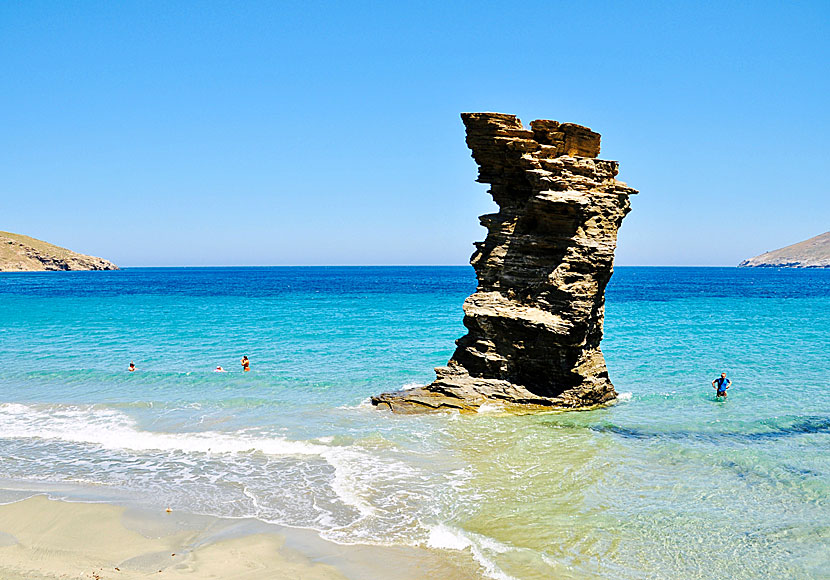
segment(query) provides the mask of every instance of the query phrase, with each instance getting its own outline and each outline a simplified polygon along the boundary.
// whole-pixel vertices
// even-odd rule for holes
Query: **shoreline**
[[[324,580],[371,579],[412,580],[429,577],[464,580],[484,577],[480,568],[465,552],[452,552],[409,546],[343,545],[324,539],[316,531],[269,524],[252,518],[235,519],[129,506],[123,503],[80,501],[65,498],[55,499],[47,492],[4,490],[12,496],[11,502],[0,504],[0,576],[5,580],[53,580],[65,578],[88,578],[94,580],[132,580],[140,578],[177,579],[221,578],[225,580],[292,579]]]

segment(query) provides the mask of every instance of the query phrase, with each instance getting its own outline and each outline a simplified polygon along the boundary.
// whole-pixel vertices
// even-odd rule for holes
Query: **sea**
[[[467,558],[484,579],[830,579],[830,270],[618,267],[608,287],[603,350],[619,399],[601,410],[514,414],[486,404],[478,414],[395,415],[370,406],[370,395],[431,382],[434,368],[446,363],[463,331],[461,305],[477,284],[471,267],[254,267],[250,268],[134,268],[110,272],[0,273],[0,488],[8,502],[29,490],[45,490],[56,497],[119,502],[225,517],[246,518],[311,530],[336,543],[417,546]],[[717,400],[711,382],[724,371],[732,381],[727,400]],[[251,359],[251,372],[241,372],[241,356]]]

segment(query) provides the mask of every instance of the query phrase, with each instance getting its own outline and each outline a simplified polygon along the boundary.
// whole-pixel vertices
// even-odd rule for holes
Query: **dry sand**
[[[457,558],[430,550],[404,547],[343,546],[324,541],[312,532],[274,527],[249,520],[229,520],[176,513],[151,513],[108,504],[58,501],[36,496],[25,500],[0,506],[0,579],[12,580],[88,579],[92,580],[175,579],[267,580],[286,579],[331,580],[347,578],[380,579],[450,578],[457,579],[480,578],[480,573],[460,553]]]

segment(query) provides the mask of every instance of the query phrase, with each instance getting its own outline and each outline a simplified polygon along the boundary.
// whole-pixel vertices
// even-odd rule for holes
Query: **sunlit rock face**
[[[826,232],[807,240],[782,248],[764,253],[758,256],[742,261],[737,267],[782,268],[830,268],[830,232]]]
[[[457,348],[446,367],[436,368],[437,380],[424,387],[373,397],[373,404],[401,413],[444,408],[474,410],[489,400],[520,408],[578,408],[604,404],[616,397],[600,347],[603,331],[605,288],[611,276],[618,229],[630,209],[629,196],[637,192],[616,179],[618,162],[596,159],[600,149],[600,135],[583,126],[547,120],[533,121],[527,130],[516,116],[496,113],[462,113],[467,133],[466,141],[479,168],[478,182],[487,183],[500,211],[479,218],[489,233],[470,259],[478,278],[478,290],[464,302],[466,335],[456,341]]]
[[[0,272],[53,271],[86,270],[119,270],[117,266],[111,262],[102,258],[81,254],[25,235],[8,232],[0,231]]]

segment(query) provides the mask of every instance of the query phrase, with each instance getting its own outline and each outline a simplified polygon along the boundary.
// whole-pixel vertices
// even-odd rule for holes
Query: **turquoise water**
[[[511,416],[490,408],[476,415],[393,416],[365,405],[370,394],[431,381],[433,367],[445,363],[462,333],[461,303],[476,287],[471,268],[295,268],[133,269],[117,272],[0,274],[0,488],[53,490],[83,498],[127,497],[144,505],[233,517],[252,516],[266,521],[318,530],[323,537],[344,543],[421,545],[465,554],[482,575],[497,578],[830,578],[830,271],[749,270],[725,268],[618,268],[608,290],[604,352],[621,401],[603,410]],[[710,383],[724,369],[733,382],[728,401],[716,401]],[[252,372],[242,374],[239,360],[244,353],[252,359]],[[131,360],[140,370],[125,372]]]

